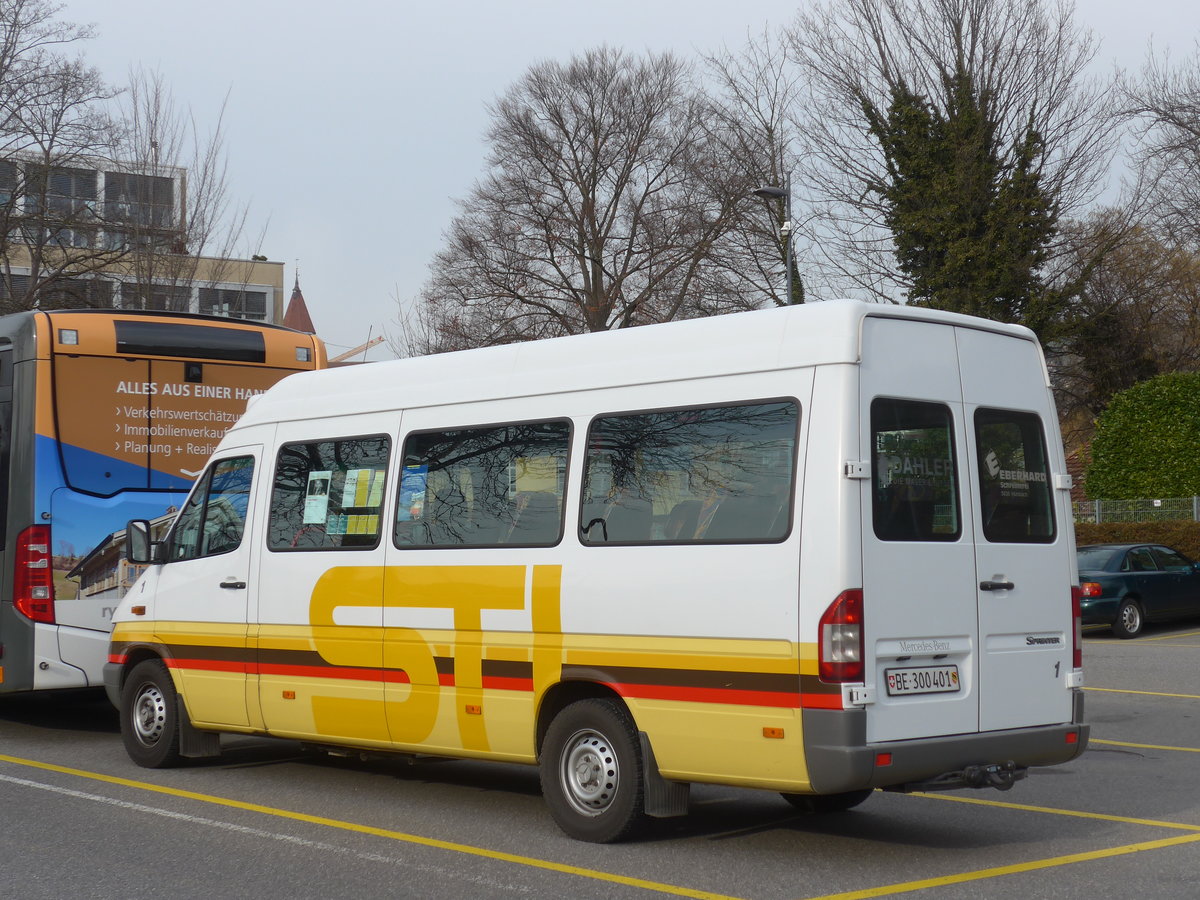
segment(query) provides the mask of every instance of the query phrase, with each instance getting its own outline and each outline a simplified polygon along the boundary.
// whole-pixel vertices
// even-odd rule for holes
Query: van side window
[[[254,468],[254,457],[238,457],[218,461],[207,470],[180,513],[168,540],[168,561],[181,561],[216,555],[232,551],[240,545],[244,532]]]
[[[872,517],[875,536],[884,541],[956,541],[961,533],[957,464],[953,436],[953,420],[949,407],[937,403],[877,397],[871,404],[872,452]]]
[[[271,499],[268,529],[268,548],[274,551],[294,551],[345,549],[369,549],[378,546],[390,443],[386,436],[364,437],[286,444],[279,450]]]
[[[987,541],[997,543],[1049,543],[1055,539],[1055,523],[1046,447],[1041,421],[1035,413],[980,408],[975,411],[976,442],[979,458],[981,507],[984,536]]]
[[[396,547],[472,547],[506,545],[549,546],[559,543],[562,533],[562,513],[570,433],[569,421],[548,421],[410,434],[405,441],[394,537]]]
[[[789,533],[800,406],[793,400],[708,407],[597,417],[589,429],[579,533],[584,544],[767,542],[783,540]]]

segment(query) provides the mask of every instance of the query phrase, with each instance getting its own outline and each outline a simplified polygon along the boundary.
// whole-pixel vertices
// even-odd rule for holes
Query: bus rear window
[[[174,322],[128,321],[116,320],[114,324],[116,332],[116,350],[118,354],[134,356],[165,356],[225,361],[263,363],[267,359],[264,335],[260,331]]]

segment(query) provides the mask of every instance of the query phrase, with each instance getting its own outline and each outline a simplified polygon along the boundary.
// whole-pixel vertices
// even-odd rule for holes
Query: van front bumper
[[[866,710],[803,710],[805,750],[813,792],[825,794],[873,788],[927,789],[951,775],[980,767],[1015,765],[1016,769],[1060,764],[1076,758],[1085,750],[1091,729],[1083,721],[1083,693],[1075,690],[1073,722],[1025,728],[874,743],[866,743]]]

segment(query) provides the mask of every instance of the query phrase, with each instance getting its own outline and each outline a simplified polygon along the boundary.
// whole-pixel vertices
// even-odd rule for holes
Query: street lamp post
[[[753,191],[754,195],[763,199],[783,199],[785,206],[785,219],[782,223],[779,230],[780,236],[785,245],[786,293],[786,300],[785,305],[792,305],[794,301],[793,292],[793,255],[792,240],[793,230],[791,204],[790,173],[785,178],[784,187],[772,186],[762,186]]]

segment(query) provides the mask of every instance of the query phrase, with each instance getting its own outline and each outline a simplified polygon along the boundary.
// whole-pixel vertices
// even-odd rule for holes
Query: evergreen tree
[[[1038,275],[1057,225],[1057,210],[1040,186],[1039,171],[1046,148],[1031,119],[1013,148],[1001,148],[988,94],[976,90],[971,76],[961,68],[943,81],[944,96],[936,106],[901,83],[891,90],[891,104],[885,114],[864,98],[863,109],[870,132],[882,148],[887,168],[887,180],[871,187],[881,197],[899,268],[911,282],[910,301],[921,305],[1028,325],[1043,334],[1057,315],[1059,300]]]

